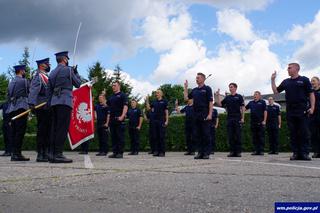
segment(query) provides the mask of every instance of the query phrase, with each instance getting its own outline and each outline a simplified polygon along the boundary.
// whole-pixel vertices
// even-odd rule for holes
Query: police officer
[[[188,94],[188,81],[185,81],[184,88],[184,96],[185,100],[193,99],[194,119],[194,126],[195,128],[194,133],[194,137],[197,141],[198,147],[198,154],[193,159],[209,159],[210,153],[211,153],[210,146],[210,124],[212,119],[213,103],[213,97],[212,90],[209,86],[205,85],[206,76],[202,73],[197,73],[196,82],[198,86],[192,90],[190,94]]]
[[[65,157],[63,153],[64,144],[66,140],[70,122],[70,118],[73,105],[72,94],[73,86],[79,88],[81,84],[80,77],[76,68],[69,67],[68,64],[69,59],[68,55],[68,51],[64,51],[55,54],[58,65],[54,70],[52,70],[49,76],[49,103],[51,107],[52,111],[52,126],[50,146],[49,161],[51,163],[70,163],[73,161]]]
[[[48,78],[48,72],[50,71],[50,67],[49,58],[46,58],[41,60],[36,61],[38,68],[36,72],[31,81],[30,91],[28,99],[29,106],[32,110],[37,105],[48,101],[49,96],[48,83],[49,79]],[[37,109],[35,112],[37,119],[37,155],[36,162],[48,162],[48,148],[50,137],[51,117],[51,113],[48,106],[44,106],[44,107]]]
[[[14,79],[9,83],[8,90],[8,95],[10,103],[7,111],[10,115],[10,119],[29,109],[28,103],[29,83],[25,77],[26,69],[26,65],[18,65],[14,67],[16,75]],[[22,145],[27,125],[27,121],[28,117],[27,115],[19,118],[11,121],[12,133],[12,152],[11,161],[28,161],[31,159],[24,157],[21,153]]]
[[[158,157],[164,157],[165,155],[165,138],[166,128],[168,125],[169,120],[168,103],[167,101],[163,99],[163,93],[161,90],[157,90],[155,96],[156,94],[156,100],[154,101],[149,105],[147,105],[147,109],[152,111],[154,113],[153,128],[152,126],[154,143],[155,148],[153,156]]]
[[[287,115],[287,122],[290,133],[290,140],[293,152],[293,154],[289,160],[312,160],[309,156],[309,143],[307,114],[313,115],[315,103],[315,98],[310,81],[307,77],[301,76],[299,74],[300,67],[298,63],[290,63],[288,66],[288,73],[290,77],[282,81],[282,83],[277,87],[275,83],[276,76],[276,72],[273,73],[271,77],[272,89],[275,95],[285,90],[286,103]],[[308,110],[308,97],[310,100],[310,107]]]
[[[116,81],[112,83],[112,89],[114,94],[109,97],[107,103],[107,104],[110,108],[110,127],[112,143],[113,154],[109,155],[109,158],[123,158],[124,144],[125,140],[124,135],[125,137],[125,122],[124,122],[128,109],[128,99],[126,94],[122,92],[121,91],[120,82]]]
[[[145,121],[146,119],[149,125],[148,132],[148,137],[150,149],[151,150],[147,153],[150,154],[154,154],[155,150],[154,144],[153,133],[153,129],[154,123],[153,125],[154,117],[154,112],[150,111],[152,110],[147,110],[147,112],[145,114]],[[145,100],[146,106],[150,105],[149,104],[149,96],[147,96]]]
[[[244,104],[244,100],[242,96],[238,94],[237,93],[237,87],[238,87],[236,83],[230,83],[229,86],[230,95],[227,95],[221,102],[220,92],[219,88],[216,93],[217,99],[217,105],[220,106],[225,107],[227,112],[227,129],[228,139],[230,147],[230,153],[227,157],[241,157],[241,153],[242,149],[241,144],[241,127],[244,123],[244,113],[245,109]]]
[[[130,151],[129,155],[138,155],[139,151],[140,141],[140,132],[143,120],[142,114],[140,109],[138,108],[137,107],[137,101],[133,99],[132,101],[131,99],[131,109],[128,110],[127,116],[129,120],[129,134],[131,145],[131,153]]]
[[[212,116],[212,120],[210,126],[210,150],[211,154],[215,154],[214,153],[216,146],[216,129],[218,128],[219,122],[218,112],[217,109],[213,108]]]
[[[195,142],[197,141],[194,138],[194,117],[193,100],[189,98],[188,103],[184,108],[180,110],[178,106],[178,103],[176,103],[176,109],[177,113],[185,113],[185,136],[187,151],[184,155],[195,155],[195,150],[196,146]]]
[[[8,112],[9,102],[7,101],[0,105],[0,109],[2,110],[3,120],[2,124],[3,140],[4,138],[5,151],[0,156],[5,157],[11,156],[12,146],[12,142],[11,130],[10,121],[11,119],[9,114]]]
[[[278,154],[279,138],[279,130],[281,127],[281,115],[279,106],[276,105],[275,106],[273,97],[269,97],[268,99],[267,112],[267,117],[266,126],[268,134],[269,144],[269,154]]]
[[[266,102],[262,99],[261,98],[261,94],[259,91],[255,91],[254,94],[254,100],[251,101],[245,106],[246,110],[250,110],[250,119],[251,117],[250,124],[251,128],[252,140],[254,146],[254,150],[256,150],[251,154],[254,155],[264,155],[265,134],[264,130],[266,123],[267,115],[266,106]]]
[[[106,156],[109,150],[108,149],[108,134],[110,115],[110,111],[108,106],[107,106],[105,94],[100,94],[99,97],[99,103],[95,105],[96,118],[97,122],[97,133],[99,141],[99,153],[96,154],[96,156]]]
[[[311,82],[315,96],[315,109],[313,115],[310,116],[310,122],[311,138],[312,146],[314,153],[312,157],[315,158],[320,158],[320,81],[318,77],[313,77],[311,80]]]

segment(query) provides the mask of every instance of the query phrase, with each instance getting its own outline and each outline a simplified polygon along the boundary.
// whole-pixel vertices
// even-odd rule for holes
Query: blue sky
[[[62,20],[48,17],[43,19],[52,27],[49,32],[37,32],[38,28],[32,23],[27,23],[26,29],[19,31],[21,21],[13,22],[7,34],[5,29],[0,36],[0,72],[6,72],[7,68],[17,63],[25,46],[30,47],[31,59],[34,54],[34,60],[50,57],[52,66],[55,67],[54,52],[68,50],[72,53],[74,40],[79,21],[83,22],[79,37],[78,50],[75,58],[81,74],[86,78],[88,67],[97,61],[101,61],[105,68],[112,69],[116,64],[120,64],[135,88],[135,92],[144,95],[164,83],[176,83],[180,84],[187,78],[194,86],[194,76],[196,72],[213,73],[213,78],[207,83],[215,89],[220,88],[225,91],[229,81],[235,81],[239,83],[241,92],[248,95],[254,90],[260,90],[266,93],[270,92],[269,77],[273,70],[279,70],[279,80],[286,77],[285,67],[288,62],[295,61],[300,62],[307,76],[319,75],[320,61],[316,59],[320,48],[320,30],[319,21],[316,17],[320,9],[320,1],[314,0],[305,1],[297,0],[257,0],[254,4],[247,0],[243,1],[234,0],[229,3],[222,3],[218,0],[162,1],[147,0],[143,1],[130,1],[122,0],[122,6],[107,0],[105,4],[95,0],[90,7],[78,5],[82,14],[88,14],[87,18],[83,16],[71,18],[68,28],[57,27],[56,32],[53,27]],[[106,14],[99,15],[89,10],[95,11],[95,6],[100,7],[107,7],[111,10],[122,7],[124,11],[110,17]],[[20,0],[14,0],[15,5],[22,4]],[[94,27],[95,23],[100,26]]]

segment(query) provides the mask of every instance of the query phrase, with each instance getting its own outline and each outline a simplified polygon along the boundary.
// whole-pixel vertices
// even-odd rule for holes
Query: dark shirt
[[[149,125],[150,124],[154,121],[154,113],[150,110],[151,111],[147,111],[146,116],[149,121]]]
[[[299,76],[299,77],[294,79],[290,78],[286,79],[277,87],[277,91],[280,93],[285,90],[285,94],[287,106],[287,110],[288,112],[299,113],[303,113],[307,109],[308,103],[309,94],[312,93],[312,87],[310,82],[308,78],[303,76]]]
[[[193,104],[194,112],[198,113],[199,112],[204,113],[208,113],[209,111],[209,103],[213,101],[213,96],[211,87],[205,85],[202,87],[198,87],[194,88],[188,96],[189,99],[193,99]]]
[[[140,117],[142,117],[142,114],[140,109],[136,108],[134,109],[129,109],[127,113],[127,116],[129,120],[129,127],[134,128],[136,128],[139,124]]]
[[[320,89],[316,90],[312,90],[314,91],[315,99],[315,107],[314,114],[320,115]]]
[[[227,113],[227,117],[230,118],[241,118],[241,110],[240,110],[244,105],[244,100],[242,96],[238,94],[234,94],[236,95],[228,95],[223,99],[221,103],[224,108],[226,108]]]
[[[267,123],[266,121],[267,126],[278,126],[279,124],[278,119],[279,114],[280,116],[280,110],[279,106],[275,105],[267,105]]]
[[[264,100],[260,100],[256,101],[252,100],[254,101],[251,101],[246,105],[246,109],[250,109],[251,123],[261,123],[264,119],[264,113],[266,110],[266,104]]]
[[[110,114],[109,107],[107,106],[105,106],[101,104],[97,104],[95,105],[95,109],[97,116],[97,122],[98,126],[103,126],[106,122],[108,114]]]
[[[112,95],[108,98],[107,105],[109,106],[110,110],[110,117],[113,119],[117,117],[120,117],[122,114],[124,106],[128,106],[128,100],[127,95],[122,92],[118,92],[118,93]]]
[[[218,111],[215,109],[213,109],[212,114],[212,125],[214,128],[217,122],[218,115]]]
[[[165,111],[168,110],[168,103],[167,101],[162,99],[163,100],[156,100],[151,103],[150,108],[151,106],[151,110],[154,114],[154,119],[158,121],[164,121],[165,119]]]
[[[182,108],[180,112],[183,113],[185,113],[186,117],[185,117],[188,122],[193,120],[194,112],[193,106],[192,105],[190,106],[191,105],[186,105],[183,109]]]

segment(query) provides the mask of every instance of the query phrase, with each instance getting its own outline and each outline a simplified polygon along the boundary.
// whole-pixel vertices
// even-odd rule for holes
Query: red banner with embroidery
[[[74,149],[83,143],[93,138],[94,136],[94,111],[92,101],[92,95],[91,88],[87,85],[85,85],[73,91],[73,107],[69,129],[68,136],[70,144],[72,150]]]

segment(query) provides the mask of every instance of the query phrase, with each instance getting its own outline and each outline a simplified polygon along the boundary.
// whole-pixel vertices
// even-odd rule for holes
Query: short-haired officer
[[[10,81],[8,88],[9,107],[7,111],[10,115],[10,119],[16,116],[29,109],[28,103],[29,83],[25,77],[26,71],[26,65],[18,65],[13,67],[16,75],[14,79]],[[23,142],[24,136],[26,131],[28,115],[25,115],[21,117],[11,121],[12,133],[12,152],[11,161],[28,161],[31,159],[24,157],[21,153]]]
[[[49,89],[48,85],[49,81],[48,72],[50,71],[50,67],[49,58],[44,58],[46,59],[36,60],[38,68],[35,74],[32,79],[30,87],[30,92],[28,98],[29,107],[32,109],[37,105],[42,104],[40,103],[48,102],[49,96]],[[37,155],[36,162],[48,162],[48,148],[50,139],[51,123],[51,112],[48,106],[46,105],[41,108],[37,109],[35,112],[37,119]]]
[[[128,99],[126,94],[122,92],[121,93],[121,89],[120,82],[116,81],[112,83],[112,87],[113,93],[107,100],[107,104],[110,108],[110,127],[112,143],[113,154],[109,155],[109,158],[123,158],[124,147],[125,139],[125,119],[128,109]]]
[[[298,63],[290,63],[287,70],[290,77],[282,81],[282,83],[277,87],[275,82],[276,76],[276,72],[272,73],[271,79],[272,89],[275,94],[282,93],[280,92],[285,91],[286,102],[287,118],[287,123],[290,133],[290,140],[292,148],[293,154],[289,160],[312,160],[309,156],[309,139],[308,120],[307,118],[308,114],[312,115],[314,111],[315,103],[315,98],[310,81],[307,77],[299,75],[300,67]],[[308,102],[310,99],[310,107],[308,110]]]
[[[210,123],[212,119],[213,101],[213,96],[211,87],[205,85],[206,76],[202,73],[197,73],[196,82],[198,86],[193,89],[189,95],[188,92],[188,81],[185,82],[184,87],[184,96],[185,100],[193,99],[194,115],[194,126],[195,128],[194,133],[194,137],[197,141],[198,147],[199,148],[198,153],[194,158],[197,159],[209,159],[210,153],[211,153],[210,146]]]
[[[152,131],[153,129],[153,134],[152,138],[154,139],[154,148],[155,148],[153,156],[161,157],[165,157],[165,138],[166,128],[168,125],[169,119],[168,104],[167,100],[163,99],[163,93],[161,90],[157,90],[156,93],[156,100],[151,103],[149,107],[147,104],[147,109],[152,111],[154,114],[153,126]]]
[[[251,155],[264,155],[265,134],[264,130],[267,118],[266,103],[261,97],[261,93],[259,91],[255,91],[254,94],[254,100],[251,101],[245,106],[246,110],[250,110],[250,122],[252,138],[252,142],[254,146],[254,151]]]
[[[140,132],[143,120],[143,118],[141,110],[138,108],[137,107],[137,102],[134,98],[132,101],[131,99],[131,107],[128,111],[127,113],[127,117],[129,120],[129,134],[131,145],[131,147],[129,155],[138,155],[140,147]]]
[[[242,96],[238,94],[237,93],[237,87],[238,87],[236,83],[230,83],[229,86],[230,95],[227,95],[221,102],[220,92],[219,88],[216,93],[217,97],[217,105],[220,106],[225,107],[227,112],[227,129],[228,139],[230,147],[230,153],[227,157],[241,157],[242,146],[241,145],[241,127],[243,123],[244,125],[244,110],[245,112],[244,104],[244,100]]]
[[[267,112],[267,116],[266,127],[268,135],[269,145],[269,154],[278,154],[279,144],[279,130],[281,127],[281,118],[280,107],[274,104],[274,100],[273,97],[269,97],[268,99]]]
[[[68,65],[69,58],[68,55],[68,51],[64,51],[55,54],[56,60],[58,64],[56,68],[50,72],[49,79],[49,103],[51,107],[52,113],[52,127],[50,145],[49,152],[49,163],[72,163],[72,159],[69,159],[64,156],[63,153],[64,144],[66,140],[71,118],[71,113],[73,106],[73,100],[72,93],[73,87],[79,88],[81,84],[81,79],[76,68],[70,67]]]

